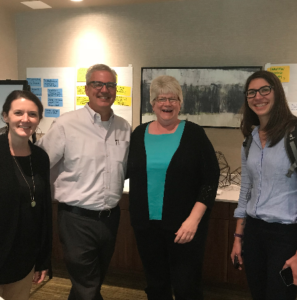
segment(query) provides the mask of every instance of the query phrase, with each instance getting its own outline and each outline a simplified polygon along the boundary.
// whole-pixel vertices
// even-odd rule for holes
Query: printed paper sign
[[[63,97],[63,94],[62,89],[48,89],[48,98],[53,97]]]
[[[45,117],[52,117],[56,118],[60,116],[60,109],[45,109]]]
[[[274,66],[276,67],[271,67],[267,69],[269,71],[273,73],[279,78],[282,83],[287,82],[287,83],[290,82],[290,66]]]
[[[56,87],[60,86],[58,84],[58,79],[43,79],[44,88]]]
[[[27,80],[29,85],[32,87],[32,86],[41,87],[41,78],[28,78],[25,80]]]
[[[77,105],[84,105],[89,102],[89,98],[86,96],[80,96],[75,99],[77,99],[76,104]]]
[[[38,88],[32,87],[31,90],[31,92],[37,96],[42,96],[42,88]]]
[[[48,98],[48,106],[55,106],[62,107],[63,105],[63,98]]]

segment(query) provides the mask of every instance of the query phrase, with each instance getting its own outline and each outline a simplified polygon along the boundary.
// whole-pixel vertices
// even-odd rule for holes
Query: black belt
[[[101,218],[104,218],[109,217],[114,213],[117,208],[118,210],[118,206],[115,207],[111,209],[103,210],[98,210],[98,211],[86,209],[79,207],[75,206],[71,206],[64,203],[59,203],[58,208],[60,210],[65,210],[72,213],[82,216],[91,218],[97,220]]]

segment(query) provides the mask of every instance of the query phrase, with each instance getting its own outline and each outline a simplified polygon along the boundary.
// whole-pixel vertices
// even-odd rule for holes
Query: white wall
[[[1,7],[0,14],[0,80],[11,79],[18,79],[17,62],[17,48],[14,15],[7,10]]]
[[[142,4],[100,8],[34,11],[17,15],[16,19],[18,59],[18,68],[20,80],[26,78],[26,67],[63,67],[81,64],[105,63],[112,66],[127,66],[132,63],[134,70],[133,117],[133,127],[139,124],[140,114],[140,83],[141,67],[154,67],[233,66],[263,66],[266,62],[279,63],[297,63],[297,20],[296,16],[297,0],[250,0],[246,1],[232,0],[186,0],[160,3]],[[240,149],[242,138],[238,130],[224,129],[205,129],[216,149],[224,153],[233,170],[240,165]]]

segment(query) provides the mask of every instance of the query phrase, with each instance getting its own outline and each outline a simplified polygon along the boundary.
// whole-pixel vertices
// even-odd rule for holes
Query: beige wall
[[[18,79],[17,64],[17,48],[15,26],[15,20],[14,15],[1,7],[0,12],[0,80],[11,79]]]
[[[114,66],[127,66],[132,63],[134,70],[133,117],[133,127],[139,124],[140,98],[140,83],[141,67],[158,67],[229,66],[263,66],[266,62],[279,63],[297,63],[297,20],[296,16],[297,0],[251,0],[247,1],[229,0],[187,0],[159,3],[131,5],[114,7],[44,11],[35,11],[19,14],[16,19],[18,50],[18,68],[20,79],[26,78],[26,67],[65,67],[80,64],[88,65],[101,62]],[[230,129],[205,129],[216,150],[224,152],[232,170],[240,166],[240,149],[242,138],[238,130]]]

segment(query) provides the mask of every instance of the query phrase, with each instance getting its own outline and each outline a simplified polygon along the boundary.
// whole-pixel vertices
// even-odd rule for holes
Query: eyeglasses
[[[103,88],[105,85],[107,89],[111,89],[111,90],[116,88],[117,84],[118,83],[111,82],[103,83],[105,82],[97,81],[92,81],[87,84],[89,85],[93,88],[99,90]]]
[[[248,99],[254,98],[256,95],[258,91],[261,96],[265,96],[269,94],[270,94],[273,87],[274,86],[264,86],[259,89],[251,89],[245,92],[244,93]]]
[[[167,100],[168,100],[170,104],[176,104],[179,100],[180,99],[172,98],[168,98],[164,97],[162,98],[156,99],[157,102],[163,104],[167,102]]]

